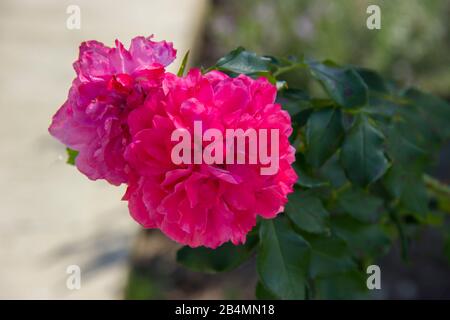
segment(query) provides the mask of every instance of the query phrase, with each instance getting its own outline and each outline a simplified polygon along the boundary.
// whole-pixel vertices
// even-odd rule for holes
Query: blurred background
[[[143,231],[129,216],[125,203],[119,201],[124,189],[89,180],[65,163],[65,148],[47,134],[52,115],[64,101],[74,75],[71,63],[77,58],[79,42],[93,38],[111,46],[117,37],[127,45],[133,36],[155,34],[156,39],[172,41],[178,50],[178,59],[170,69],[177,71],[180,59],[191,48],[191,65],[208,66],[239,44],[260,54],[282,55],[301,55],[372,68],[401,85],[414,85],[450,100],[450,23],[450,0],[282,0],[227,0],[215,1],[199,0],[121,1],[1,0],[0,5],[0,106],[1,110],[0,127],[0,298],[95,298],[100,299],[123,298],[254,298],[253,290],[256,280],[254,262],[250,261],[234,271],[219,275],[206,275],[188,271],[174,263],[178,246],[155,231]],[[382,273],[382,288],[373,298],[450,298],[450,264],[442,253],[445,249],[443,239],[427,230],[412,246],[410,264],[402,263],[396,248],[380,262]],[[434,171],[441,181],[450,183],[450,154],[449,147],[442,149],[441,161]],[[372,3],[381,7],[381,30],[370,30],[366,28],[367,8]],[[69,265],[79,265],[82,273],[81,290],[71,290],[66,287]],[[68,29],[66,23],[70,15],[66,10],[71,4],[80,7],[81,29]]]
[[[242,45],[261,54],[279,55],[283,56],[304,54],[317,59],[332,59],[338,63],[360,65],[377,70],[387,77],[406,85],[413,84],[440,95],[449,95],[450,79],[450,57],[447,53],[450,45],[449,17],[450,13],[450,2],[443,0],[349,0],[319,0],[315,1],[295,0],[274,1],[266,0],[226,1],[214,1],[213,11],[208,15],[201,61],[213,62],[227,50]],[[369,15],[366,11],[370,4],[377,4],[381,10],[381,30],[367,30],[366,20]]]

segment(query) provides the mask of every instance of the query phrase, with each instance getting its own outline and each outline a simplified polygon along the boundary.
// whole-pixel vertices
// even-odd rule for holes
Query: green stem
[[[303,63],[297,63],[289,66],[279,68],[276,72],[274,72],[273,76],[276,78],[282,74],[293,70],[297,68],[300,68],[305,66],[305,64]]]
[[[403,261],[407,262],[408,260],[408,240],[405,234],[403,226],[401,221],[396,212],[390,209],[389,214],[391,219],[396,227],[399,234],[401,246],[401,254]]]
[[[430,176],[431,175],[424,174],[423,177],[425,184],[430,190],[436,193],[450,197],[450,186],[444,184],[438,180]]]

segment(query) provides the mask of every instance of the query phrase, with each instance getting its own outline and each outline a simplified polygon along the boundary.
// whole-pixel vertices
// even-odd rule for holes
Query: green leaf
[[[349,183],[346,176],[344,171],[338,159],[337,154],[333,155],[320,169],[320,175],[324,178],[329,181],[334,188],[338,188],[343,186],[344,184]]]
[[[191,248],[186,246],[177,251],[177,261],[183,265],[191,269],[196,271],[213,273],[227,271],[237,267],[238,266],[250,257],[257,243],[257,235],[250,233],[247,237],[247,242],[243,245],[233,245],[230,241],[215,249],[211,249],[203,247]]]
[[[442,142],[442,136],[439,135],[440,125],[426,119],[433,116],[429,115],[429,110],[413,104],[409,104],[398,111],[399,122],[394,124],[400,129],[407,133],[408,140],[412,142],[415,145],[424,150],[429,154],[435,153],[439,148]],[[410,129],[414,127],[414,131]]]
[[[391,168],[383,179],[383,183],[391,196],[399,201],[401,206],[421,220],[425,219],[428,211],[428,196],[421,172],[417,173],[401,165],[393,165]]]
[[[386,231],[378,224],[371,224],[363,223],[347,215],[336,215],[331,218],[331,224],[333,232],[346,241],[347,245],[354,254],[358,256],[373,257],[379,256],[386,252],[390,244],[390,239]]]
[[[383,148],[384,138],[383,134],[376,128],[370,124],[368,119],[361,114],[356,120],[346,136],[341,149],[340,158],[343,167],[349,180],[354,183],[361,186],[365,186],[379,179],[386,171],[389,166],[389,162],[385,156]]]
[[[315,178],[305,173],[296,162],[295,164],[294,162],[293,167],[297,174],[298,178],[296,183],[300,186],[306,188],[317,188],[327,186],[331,185],[328,182],[321,179]]]
[[[411,88],[404,92],[405,97],[411,100],[414,105],[418,108],[423,121],[427,122],[431,127],[434,133],[438,135],[441,140],[445,140],[450,138],[450,104],[444,100],[430,94],[421,91],[415,88]]]
[[[319,80],[331,98],[338,104],[345,108],[358,108],[367,104],[368,98],[368,89],[362,78],[360,76],[352,67],[340,67],[328,61],[323,62],[325,63],[311,62],[308,63],[312,74],[315,78]]]
[[[334,300],[347,299],[367,299],[367,295],[368,291],[366,283],[367,277],[364,273],[352,269],[351,271],[329,277],[320,278],[316,280],[317,294],[319,299],[330,299]]]
[[[304,57],[303,56],[297,57],[291,57],[287,59],[281,58],[276,58],[269,56],[264,56],[269,59],[270,59],[270,62],[273,76],[277,78],[281,78],[283,74],[290,73],[292,74],[296,69],[303,68],[307,67],[307,66],[304,61]]]
[[[293,231],[285,217],[281,216],[274,219],[262,221],[260,229],[260,247],[258,251],[257,262],[257,269],[260,280],[267,289],[278,297],[284,299],[304,299],[306,291],[307,275],[310,256],[310,248],[307,242],[298,234]]]
[[[278,299],[278,297],[272,293],[266,288],[264,286],[259,280],[256,286],[255,295],[257,299],[262,300],[274,300]]]
[[[178,71],[177,74],[178,77],[182,77],[184,75],[184,71],[186,67],[188,59],[190,53],[189,49],[185,54],[183,58],[182,62]]]
[[[337,199],[338,206],[346,213],[347,213],[356,219],[365,222],[375,222],[379,219],[380,209],[382,206],[383,200],[370,194],[363,190],[359,188],[354,187],[352,188],[346,189],[340,193]]]
[[[397,101],[391,96],[386,94],[376,93],[371,92],[369,98],[368,104],[361,109],[364,113],[368,114],[377,119],[384,118],[390,122],[400,110],[405,102],[403,101]]]
[[[410,133],[411,127],[408,123],[402,122],[398,122],[383,131],[387,132],[386,139],[386,150],[390,158],[394,162],[410,168],[423,168],[428,162],[428,154],[425,150],[418,146],[412,138]]]
[[[258,56],[253,52],[246,51],[243,47],[238,47],[217,61],[216,66],[221,70],[225,70],[233,72],[239,74],[253,74],[263,72],[269,72],[269,65],[270,59],[265,57]]]
[[[344,130],[342,122],[342,115],[340,109],[326,108],[312,113],[309,118],[306,125],[306,144],[307,146],[305,156],[306,160],[314,167],[319,167],[336,152],[340,145],[344,134]]]
[[[302,230],[312,233],[327,233],[329,230],[327,221],[329,216],[329,214],[324,207],[320,199],[310,192],[296,190],[295,192],[290,194],[285,208],[285,212],[295,225],[297,227]]]
[[[66,163],[71,165],[75,165],[75,160],[79,153],[78,151],[68,148],[66,148],[66,153],[67,151],[68,158],[66,162]]]
[[[379,92],[386,93],[389,91],[388,87],[382,77],[376,72],[372,70],[364,68],[356,67],[358,68],[355,68],[356,71],[363,80],[369,89],[375,91]]]
[[[309,95],[305,91],[298,89],[284,89],[277,94],[277,103],[281,104],[284,110],[288,111],[291,117],[292,121],[296,123],[300,126],[304,126],[308,118],[312,111],[312,104]]]
[[[310,277],[314,278],[318,277],[329,276],[349,271],[356,268],[356,264],[351,257],[350,252],[344,240],[334,235],[326,236],[310,235],[304,234],[305,240],[307,240],[311,247]]]

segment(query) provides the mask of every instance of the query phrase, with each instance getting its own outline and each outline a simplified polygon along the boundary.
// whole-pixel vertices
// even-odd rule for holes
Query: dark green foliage
[[[254,75],[254,74],[268,72],[269,70],[269,63],[270,59],[258,56],[254,53],[246,51],[243,47],[239,47],[220,59],[218,61],[215,67],[220,70],[226,71],[237,74],[241,74]]]
[[[353,125],[347,133],[341,149],[340,156],[341,163],[349,180],[355,184],[363,187],[379,179],[384,174],[388,167],[389,163],[384,153],[383,145],[384,141],[384,136],[375,126],[370,123],[368,118],[365,115],[361,114],[356,117]]]
[[[334,154],[339,147],[344,134],[344,130],[342,122],[342,115],[340,109],[329,108],[325,108],[311,114],[306,125],[306,145],[305,156],[307,161],[314,167],[320,167],[329,158]]]
[[[276,219],[262,221],[260,228],[260,244],[258,252],[257,265],[258,273],[262,283],[267,290],[278,297],[288,299],[301,299],[305,298],[306,292],[308,267],[310,260],[310,245],[305,241],[301,235],[297,233],[290,227],[289,222],[285,217],[280,217]]]
[[[322,63],[312,62],[308,64],[313,77],[319,80],[331,98],[340,106],[347,109],[362,107],[367,104],[368,98],[368,89],[366,84],[358,73],[352,67],[340,67],[329,61]]]
[[[413,88],[404,90],[384,81],[375,71],[354,67],[341,67],[329,61],[323,63],[258,56],[239,47],[221,59],[210,69],[219,69],[231,75],[244,73],[254,77],[265,76],[273,83],[280,83],[279,78],[284,73],[304,75],[311,74],[323,87],[329,98],[316,99],[302,88],[294,88],[285,83],[279,86],[277,102],[291,115],[294,132],[291,142],[297,150],[295,169],[299,177],[294,192],[290,194],[284,213],[271,220],[262,220],[254,230],[246,245],[237,247],[227,244],[215,250],[182,248],[178,255],[178,260],[189,267],[203,271],[223,271],[236,266],[256,251],[259,280],[256,290],[256,296],[263,299],[348,298],[365,298],[367,294],[365,267],[387,252],[394,241],[400,241],[406,258],[408,244],[421,225],[427,224],[439,226],[445,219],[437,218],[442,211],[450,211],[450,188],[442,186],[424,173],[444,142],[450,138],[450,105],[441,99]],[[445,234],[447,256],[450,248],[448,228]]]
[[[328,220],[329,214],[324,207],[320,199],[311,191],[309,192],[294,192],[289,196],[285,211],[288,216],[299,229],[312,233],[326,233],[328,230]]]

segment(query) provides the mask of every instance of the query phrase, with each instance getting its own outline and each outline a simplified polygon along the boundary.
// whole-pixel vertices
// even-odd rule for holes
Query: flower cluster
[[[169,42],[153,42],[150,38],[138,37],[132,40],[129,51],[118,41],[113,49],[95,41],[86,42],[81,45],[79,58],[74,65],[77,75],[70,90],[68,99],[54,116],[49,130],[52,135],[69,147],[79,152],[76,161],[76,167],[90,179],[104,179],[116,186],[125,182],[128,186],[124,199],[128,201],[130,213],[134,219],[146,228],[158,228],[172,239],[192,247],[203,246],[215,248],[230,240],[235,244],[245,243],[246,234],[255,226],[257,215],[267,218],[272,218],[282,211],[297,177],[291,166],[295,152],[287,140],[292,130],[289,115],[275,102],[276,88],[264,78],[254,79],[244,75],[233,78],[217,70],[203,74],[197,69],[192,69],[184,78],[165,71],[165,67],[174,60],[176,52]],[[227,128],[279,129],[279,169],[275,175],[260,175],[260,164],[175,164],[171,159],[171,152],[175,144],[170,137],[174,130],[182,128],[192,133],[194,121],[202,121],[203,129],[214,128],[224,132]]]

